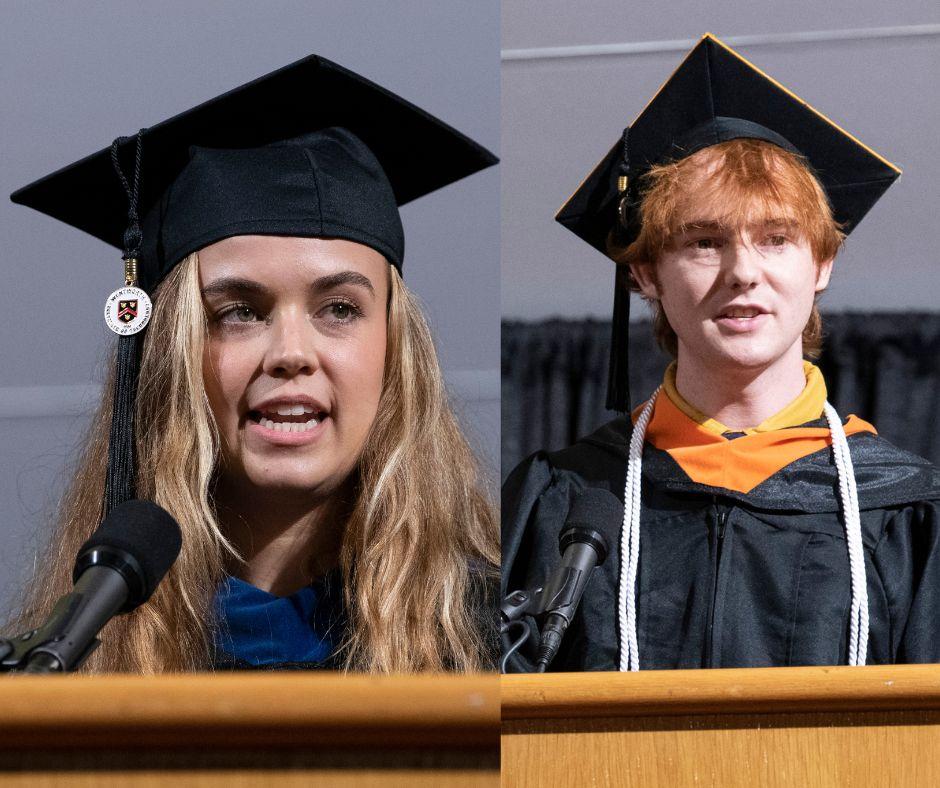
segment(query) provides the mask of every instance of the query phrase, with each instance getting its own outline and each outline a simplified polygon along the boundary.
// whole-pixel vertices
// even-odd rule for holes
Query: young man
[[[594,572],[550,669],[559,671],[940,661],[940,474],[927,462],[887,444],[871,425],[853,416],[843,421],[827,403],[825,383],[810,359],[818,354],[822,331],[815,296],[827,286],[840,243],[899,173],[896,169],[711,37],[706,35],[558,215],[559,221],[618,263],[608,406],[623,411],[630,409],[625,385],[629,287],[653,303],[658,340],[675,358],[660,388],[629,416],[616,419],[565,451],[534,454],[515,470],[503,487],[503,592],[542,587],[559,564],[559,535],[591,488],[616,494],[625,508],[589,522],[612,546],[607,561]],[[539,635],[531,620],[529,641],[509,660],[511,670],[531,670]]]

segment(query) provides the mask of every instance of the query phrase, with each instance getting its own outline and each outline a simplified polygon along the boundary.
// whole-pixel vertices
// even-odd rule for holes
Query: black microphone
[[[541,636],[536,665],[537,672],[544,672],[558,651],[564,634],[574,615],[594,568],[603,564],[609,552],[609,544],[604,534],[593,526],[603,522],[621,523],[623,516],[623,507],[615,496],[608,491],[589,487],[575,498],[559,540],[559,548],[562,555],[561,565],[545,585],[539,606],[541,614],[546,614]]]
[[[164,509],[149,501],[131,500],[114,507],[95,532],[79,550],[73,573],[74,589],[58,600],[48,621],[40,628],[13,641],[13,653],[2,660],[3,668],[15,668],[26,658],[26,673],[64,672],[78,669],[100,643],[96,635],[115,615],[132,611],[148,600],[179,555],[182,539],[178,524]]]

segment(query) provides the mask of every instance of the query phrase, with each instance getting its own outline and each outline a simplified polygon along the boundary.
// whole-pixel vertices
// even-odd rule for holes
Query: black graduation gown
[[[640,552],[637,585],[637,629],[641,669],[847,664],[851,591],[848,555],[838,501],[836,472],[828,447],[793,462],[745,494],[693,482],[667,452],[646,443],[643,458]],[[878,436],[863,432],[848,437],[857,482],[868,586],[870,625],[867,663],[940,662],[940,472],[925,460],[897,448]],[[534,453],[514,470],[503,487],[502,593],[540,586],[559,562],[558,539],[574,497],[586,487],[604,488],[623,500],[627,452],[632,425],[621,416],[563,451]],[[621,525],[620,521],[596,523],[610,541],[611,553],[604,565],[595,570],[550,671],[618,670],[619,660],[617,613]],[[532,637],[508,669],[526,670],[535,653]],[[802,426],[826,427],[823,419]]]

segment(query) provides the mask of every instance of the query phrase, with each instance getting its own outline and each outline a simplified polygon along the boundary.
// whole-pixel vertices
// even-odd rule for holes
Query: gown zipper
[[[714,658],[715,630],[715,614],[718,602],[723,542],[727,523],[732,507],[722,505],[718,496],[712,496],[716,514],[715,526],[716,530],[716,543],[715,558],[713,566],[713,590],[710,609],[707,636],[705,646],[704,667],[717,667],[713,663]]]

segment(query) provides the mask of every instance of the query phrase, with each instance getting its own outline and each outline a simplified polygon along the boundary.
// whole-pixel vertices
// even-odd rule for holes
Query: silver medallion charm
[[[136,334],[145,328],[149,321],[152,309],[152,303],[145,291],[133,286],[125,286],[111,293],[106,302],[104,310],[105,321],[110,329],[117,334],[124,336]]]

